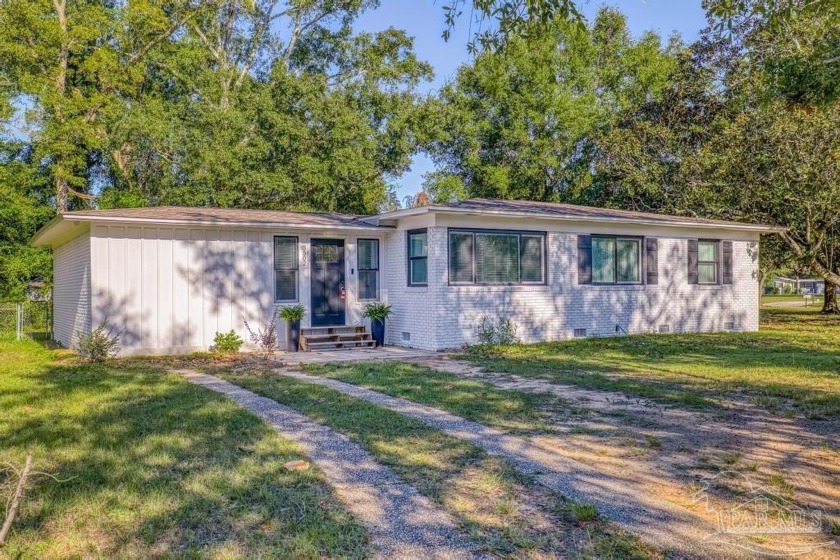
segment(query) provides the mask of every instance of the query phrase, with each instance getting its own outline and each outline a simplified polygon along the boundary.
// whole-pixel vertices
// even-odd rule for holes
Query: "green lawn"
[[[365,530],[340,506],[318,470],[287,472],[282,466],[285,461],[304,458],[297,447],[254,416],[212,392],[186,383],[180,378],[138,362],[103,366],[78,365],[68,353],[46,349],[34,342],[0,341],[0,464],[22,465],[27,452],[33,455],[35,469],[56,477],[36,476],[26,494],[10,540],[0,554],[13,558],[197,556],[230,558],[266,556],[295,558],[364,557],[370,552]],[[0,490],[0,499],[5,503],[7,491]],[[0,486],[8,474],[0,470]]]
[[[519,474],[503,460],[489,456],[477,447],[394,412],[325,387],[298,382],[278,375],[270,370],[237,368],[213,368],[213,374],[300,411],[318,421],[340,431],[361,445],[380,462],[393,468],[396,473],[447,512],[486,552],[503,557],[546,557],[643,558],[657,555],[640,544],[636,538],[593,517],[592,506],[570,503]],[[530,405],[514,403],[506,407],[491,390],[482,395],[493,400],[487,405],[504,411],[505,418],[512,418],[521,412],[525,414],[525,422],[538,420],[536,413],[528,413]]]
[[[745,396],[771,409],[812,418],[840,416],[840,318],[819,315],[817,307],[780,309],[766,308],[761,311],[761,331],[754,333],[640,335],[627,337],[575,340],[560,342],[495,348],[488,352],[467,353],[464,357],[492,371],[514,374],[595,389],[607,390],[689,406],[715,406],[731,396]]]
[[[592,389],[619,392],[689,407],[720,407],[728,397],[747,398],[770,409],[813,418],[840,416],[840,318],[820,316],[814,308],[762,309],[761,331],[756,333],[641,335],[626,337],[589,339],[528,345],[515,345],[465,353],[462,357],[495,372],[509,373]],[[456,376],[413,366],[386,364],[333,365],[310,367],[311,372],[366,386],[390,394],[438,406],[466,417],[509,429],[534,428],[541,419],[535,409],[546,409],[535,401],[550,397],[520,393],[494,391],[485,384],[465,380]]]

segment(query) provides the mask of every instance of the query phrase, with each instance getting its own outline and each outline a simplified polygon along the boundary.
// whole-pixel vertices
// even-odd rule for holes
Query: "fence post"
[[[16,306],[17,315],[16,320],[16,337],[18,341],[22,340],[23,322],[23,306],[20,302]]]

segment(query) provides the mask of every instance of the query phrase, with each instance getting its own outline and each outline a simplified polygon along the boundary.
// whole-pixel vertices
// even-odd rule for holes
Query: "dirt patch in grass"
[[[818,421],[775,414],[746,400],[738,407],[721,411],[679,407],[602,391],[594,391],[485,372],[461,362],[440,360],[436,363],[424,363],[474,381],[479,379],[512,392],[549,391],[565,400],[569,412],[558,411],[554,433],[531,434],[533,441],[615,475],[626,477],[628,483],[644,485],[650,490],[710,519],[743,501],[754,485],[763,486],[799,506],[823,512],[826,517],[824,528],[833,537],[831,521],[840,518],[840,443],[836,436],[840,431],[840,421],[835,419]]]
[[[280,402],[340,431],[363,446],[380,462],[389,466],[403,479],[444,509],[487,553],[503,557],[530,558],[585,557],[645,558],[658,556],[655,552],[641,545],[636,538],[600,520],[591,513],[583,519],[575,515],[572,504],[518,473],[502,459],[489,456],[474,446],[391,411],[343,394],[328,388],[304,383],[280,376],[273,371],[246,366],[214,368],[210,372],[231,382]]]
[[[487,371],[488,365],[452,359],[446,356],[416,360],[414,365],[378,363],[308,366],[308,371],[441,408],[465,417],[516,433],[673,501],[715,522],[718,513],[743,503],[754,492],[764,489],[792,505],[825,513],[822,538],[835,538],[840,509],[840,416],[805,414],[793,404],[809,403],[808,391],[825,396],[829,404],[837,395],[826,394],[836,383],[831,373],[840,363],[827,363],[824,357],[840,352],[840,322],[798,312],[765,316],[763,339],[757,342],[754,335],[710,335],[718,345],[718,336],[724,336],[722,366],[710,366],[708,360],[699,360],[696,371],[706,404],[698,405],[681,398],[645,398],[633,389],[639,381],[634,379],[627,392],[594,389],[584,383],[560,383],[556,371],[544,365],[539,357],[527,358],[527,345],[513,361],[519,373]],[[692,390],[691,382],[676,383],[692,375],[690,362],[675,357],[670,365],[663,364],[667,349],[653,354],[657,378],[677,396]],[[784,380],[774,379],[785,395],[777,406],[771,406],[754,391],[761,375],[753,368],[764,369],[771,361]],[[605,359],[594,346],[606,341],[606,352],[631,339],[590,342],[589,360],[596,366]],[[772,349],[778,337],[786,350],[797,349],[784,363]],[[840,551],[837,547],[812,553],[834,558]],[[719,384],[712,377],[721,369],[729,379]],[[643,376],[642,366],[635,364],[634,375]],[[820,353],[808,356],[813,345],[820,346]],[[657,336],[644,343],[655,348]],[[737,387],[737,378],[743,378],[746,388]],[[587,358],[575,357],[576,368]],[[506,401],[506,406],[487,405]],[[508,358],[496,357],[496,364]]]

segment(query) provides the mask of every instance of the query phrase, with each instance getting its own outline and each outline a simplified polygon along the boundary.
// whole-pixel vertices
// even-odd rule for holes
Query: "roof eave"
[[[398,219],[430,212],[454,214],[487,215],[505,217],[523,217],[562,221],[606,222],[615,223],[670,227],[683,227],[707,229],[724,229],[750,231],[761,233],[778,233],[789,229],[783,227],[760,224],[754,224],[730,222],[711,222],[707,223],[677,220],[652,220],[636,218],[632,218],[593,216],[560,216],[555,214],[521,211],[463,208],[432,205],[397,211],[376,216],[385,219]]]
[[[295,224],[280,222],[254,222],[219,220],[193,220],[157,218],[83,215],[75,214],[64,218],[74,220],[90,222],[155,224],[181,226],[242,227],[252,229],[267,229],[288,228],[314,230],[339,230],[343,229],[369,231],[386,230],[393,229],[389,226],[380,226],[361,223],[357,224]]]

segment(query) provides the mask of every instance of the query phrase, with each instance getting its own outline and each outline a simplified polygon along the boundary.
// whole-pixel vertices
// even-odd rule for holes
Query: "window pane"
[[[617,277],[618,282],[640,282],[640,241],[636,240],[628,240],[617,240]]]
[[[275,295],[276,301],[297,301],[297,270],[278,270],[275,272],[276,288]]]
[[[366,240],[360,239],[358,242],[358,269],[363,270],[378,269],[378,240]]]
[[[519,281],[519,238],[515,235],[491,234],[475,234],[476,269],[476,280],[480,283],[515,283]]]
[[[359,270],[359,299],[377,299],[378,295],[378,291],[377,287],[378,281],[378,270]]]
[[[472,260],[473,262],[473,233],[451,232],[449,235],[449,281],[455,283],[470,283],[474,282]]]
[[[698,260],[702,262],[704,261],[709,262],[717,262],[718,242],[701,241],[698,244]]]
[[[315,263],[339,263],[339,256],[338,247],[334,245],[315,245]]]
[[[297,268],[297,237],[274,237],[274,247],[275,269],[293,269]]]
[[[410,261],[410,272],[411,284],[423,284],[427,283],[427,259],[424,258],[420,259],[414,259]]]
[[[423,257],[427,256],[427,233],[417,233],[409,235],[409,257]]]
[[[698,264],[698,279],[699,283],[708,283],[712,284],[717,283],[717,263],[706,263],[702,262]]]
[[[521,282],[543,282],[543,248],[544,236],[527,236],[523,235],[520,239],[521,263]]]
[[[596,283],[613,283],[616,281],[615,274],[615,239],[609,238],[602,238],[592,237],[592,280]]]

